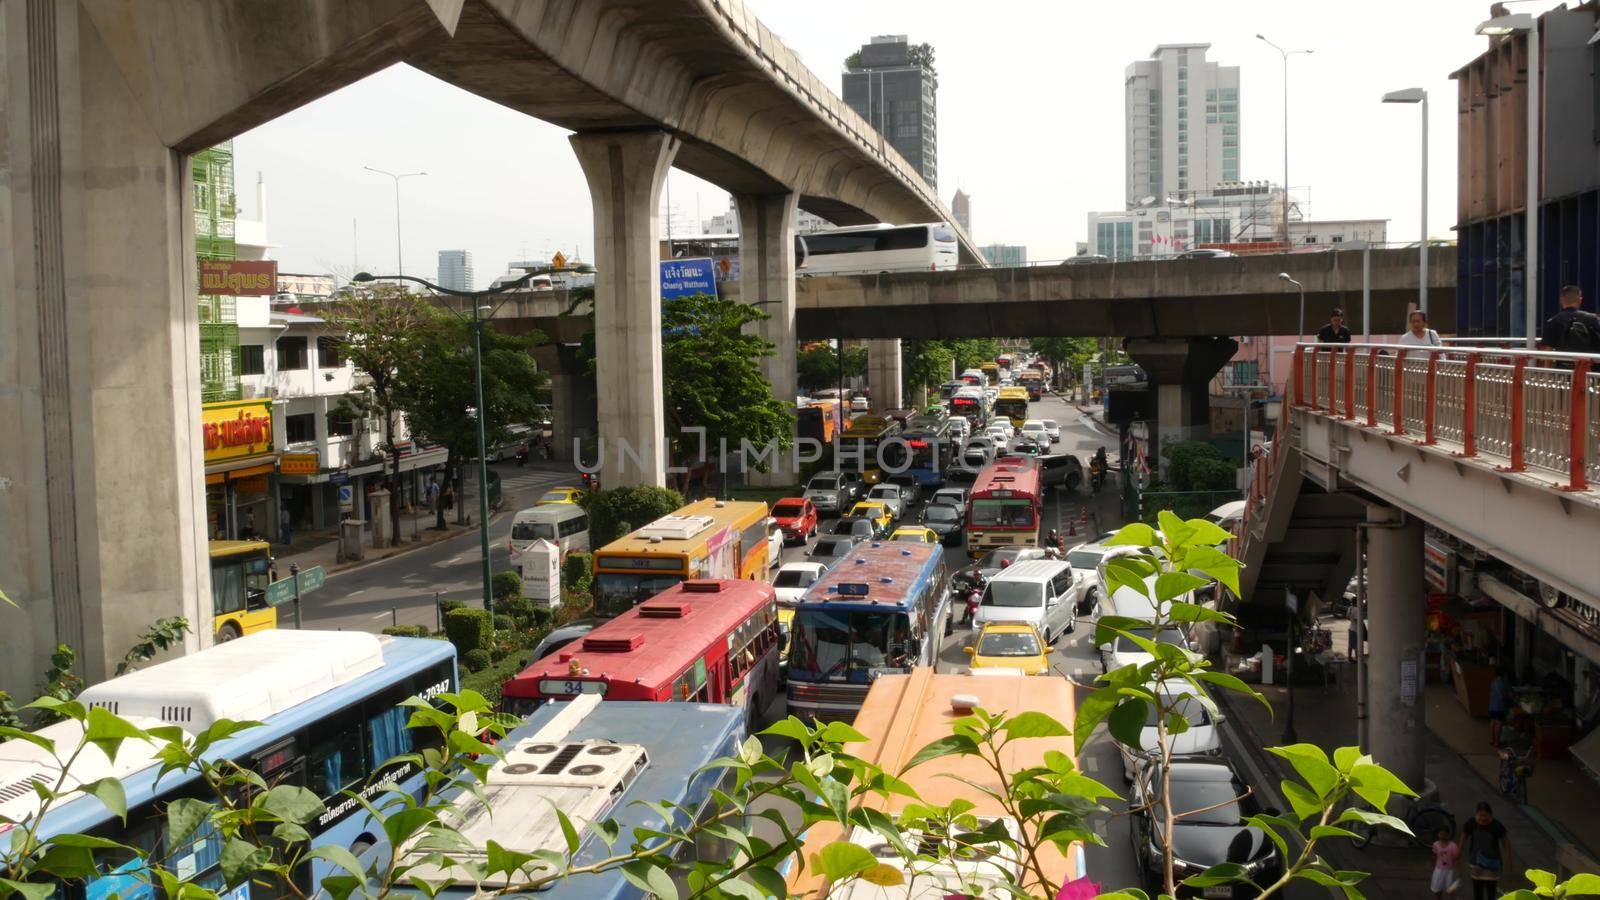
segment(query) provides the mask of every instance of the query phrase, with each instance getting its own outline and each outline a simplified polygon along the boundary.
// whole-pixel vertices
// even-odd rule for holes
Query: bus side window
[[[362,724],[359,715],[342,714],[329,717],[310,733],[311,750],[308,761],[308,787],[326,801],[343,789],[358,784],[366,777],[362,751]]]

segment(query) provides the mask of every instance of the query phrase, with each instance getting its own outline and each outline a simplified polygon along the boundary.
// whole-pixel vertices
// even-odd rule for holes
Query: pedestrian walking
[[[281,543],[286,546],[291,543],[292,531],[292,519],[289,511],[286,505],[280,508],[279,522]]]
[[[436,511],[439,498],[439,484],[435,478],[429,478],[426,483],[425,488],[425,501],[430,511]]]
[[[1498,880],[1511,863],[1511,845],[1506,827],[1495,819],[1490,804],[1480,801],[1473,818],[1468,821],[1463,829],[1463,847],[1468,860],[1469,871],[1473,885],[1473,900],[1495,900],[1498,896]]]
[[[244,525],[241,534],[241,538],[249,540],[256,537],[256,528],[254,511],[253,507],[246,509]]]
[[[444,509],[448,511],[454,508],[455,494],[453,485],[447,483],[442,490],[441,500]]]
[[[1347,344],[1351,342],[1352,336],[1350,329],[1344,325],[1344,315],[1342,309],[1336,307],[1331,311],[1329,322],[1318,331],[1316,337],[1317,343],[1332,343]]]
[[[1490,721],[1490,746],[1498,748],[1501,742],[1502,730],[1512,707],[1512,692],[1510,679],[1505,669],[1497,671],[1489,687],[1487,708]]]
[[[1427,314],[1420,310],[1412,310],[1408,318],[1408,331],[1400,337],[1399,344],[1409,346],[1427,346],[1438,347],[1442,346],[1442,342],[1437,332],[1428,327],[1428,321]]]
[[[1600,353],[1600,316],[1582,309],[1583,297],[1581,289],[1575,285],[1567,285],[1560,291],[1559,300],[1561,309],[1544,324],[1539,343],[1540,348],[1564,352],[1583,353]]]
[[[1436,839],[1432,846],[1434,857],[1434,867],[1431,880],[1431,889],[1437,900],[1447,900],[1455,897],[1459,887],[1459,881],[1456,864],[1461,852],[1460,846],[1449,828],[1440,828],[1436,833]]]

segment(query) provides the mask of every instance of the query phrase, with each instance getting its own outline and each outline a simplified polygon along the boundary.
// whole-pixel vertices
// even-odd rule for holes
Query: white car
[[[1042,420],[1030,419],[1025,421],[1018,436],[1030,439],[1043,446],[1049,446],[1052,442],[1045,424]]]
[[[1242,517],[1246,505],[1246,501],[1240,500],[1223,504],[1217,507],[1205,516],[1206,520],[1226,530],[1231,532]]]
[[[893,519],[897,520],[901,518],[905,511],[905,501],[900,488],[896,484],[880,483],[872,487],[864,499],[866,501],[881,502],[888,508]]]
[[[998,437],[1001,442],[1009,441],[1015,434],[1015,430],[1008,420],[1002,418],[990,423],[985,430],[985,434]]]
[[[1056,420],[1050,419],[1043,419],[1042,422],[1049,437],[1052,444],[1059,443],[1061,436],[1061,429],[1059,424]]]
[[[792,562],[783,564],[772,581],[779,605],[796,605],[811,585],[826,572],[828,566],[813,562]]]
[[[940,504],[950,505],[964,512],[967,505],[968,490],[961,487],[945,487],[935,490],[929,501],[929,505]]]
[[[1104,669],[1107,673],[1129,665],[1142,665],[1154,661],[1154,655],[1147,652],[1139,645],[1126,636],[1118,634],[1112,641],[1099,645]],[[1183,630],[1173,625],[1163,628],[1155,638],[1156,642],[1177,646],[1192,650],[1193,646]],[[1142,631],[1142,636],[1149,638],[1151,632],[1147,629]]]
[[[865,413],[870,411],[870,401],[865,397],[858,396],[851,399],[849,408],[852,413]]]
[[[775,518],[769,517],[765,521],[768,528],[768,543],[769,569],[777,567],[782,564],[782,554],[785,544],[784,535]]]
[[[1221,714],[1212,714],[1213,706],[1201,697],[1195,686],[1181,679],[1167,681],[1160,688],[1170,712],[1181,714],[1189,726],[1179,734],[1167,736],[1173,756],[1221,756],[1221,745],[1218,727],[1225,719]],[[1138,753],[1121,744],[1117,744],[1123,759],[1124,777],[1131,782],[1139,771],[1150,762],[1159,748],[1156,709],[1147,707],[1147,720],[1140,733]]]

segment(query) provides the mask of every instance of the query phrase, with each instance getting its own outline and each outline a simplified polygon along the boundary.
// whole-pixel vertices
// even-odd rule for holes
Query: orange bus
[[[980,471],[969,497],[967,531],[968,552],[976,556],[994,548],[1019,546],[1033,547],[1038,545],[1042,497],[1040,472],[1035,460],[1019,456],[1001,456]]]
[[[837,399],[812,400],[807,406],[797,408],[797,437],[812,440],[828,446],[843,429],[843,404]]]
[[[745,708],[751,730],[778,690],[780,639],[775,589],[765,582],[734,580],[687,580],[598,626],[559,652],[536,661],[505,683],[501,692],[504,710],[524,717],[548,700],[569,700],[581,694],[597,693],[605,700],[679,701],[725,704]]]
[[[766,580],[769,569],[768,506],[760,501],[728,501],[706,498],[681,508],[610,543],[595,552],[593,588],[596,616],[613,617],[679,582],[690,579],[727,578]]]
[[[867,738],[866,744],[848,744],[846,750],[907,782],[925,803],[944,807],[959,799],[976,804],[970,813],[981,818],[1006,818],[1005,809],[967,781],[996,792],[1003,789],[990,767],[973,756],[946,756],[905,771],[906,763],[925,745],[950,735],[952,719],[966,714],[970,701],[990,712],[1042,711],[1070,727],[1075,718],[1074,689],[1066,679],[1011,675],[971,675],[935,674],[933,668],[917,668],[907,675],[885,675],[876,679],[852,726]],[[918,860],[916,882],[942,889],[925,889],[916,896],[938,896],[974,882],[993,889],[981,892],[983,896],[1004,896],[997,883],[1007,877],[1036,897],[1045,893],[1032,870],[1025,871],[1012,853],[962,863],[960,875],[947,864]],[[846,836],[835,822],[813,824],[807,833],[801,858],[809,861],[827,845],[843,840],[872,849],[882,863],[901,868],[905,863],[874,830],[857,826]],[[1044,765],[1045,753],[1055,751],[1077,759],[1072,736],[1015,740],[1000,753],[1007,773]],[[1085,877],[1086,865],[1082,846],[1074,843],[1063,853],[1047,842],[1039,857],[1053,896],[1062,883]],[[787,882],[791,896],[822,896],[828,885],[816,868],[808,863],[803,872],[791,868]],[[891,792],[886,798],[870,794],[865,803],[893,818],[916,801]]]

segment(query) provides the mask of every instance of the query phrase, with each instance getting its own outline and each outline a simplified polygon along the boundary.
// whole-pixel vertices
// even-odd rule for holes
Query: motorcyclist
[[[1100,446],[1095,453],[1092,464],[1100,469],[1102,472],[1108,468],[1108,458],[1105,446]]]

